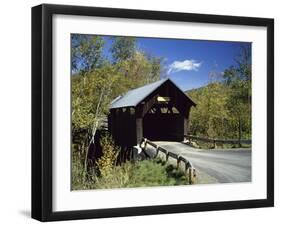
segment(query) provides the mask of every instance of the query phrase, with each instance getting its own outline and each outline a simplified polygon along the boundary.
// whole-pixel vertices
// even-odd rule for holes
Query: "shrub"
[[[118,146],[115,146],[114,142],[110,136],[105,136],[101,139],[101,143],[103,154],[100,159],[97,160],[96,164],[102,178],[106,178],[112,175],[113,168],[115,167],[117,158],[120,151],[120,148],[116,147]]]
[[[94,189],[98,189],[117,188],[122,188],[127,187],[130,182],[131,173],[133,172],[134,168],[134,164],[128,162],[126,163],[125,163],[121,166],[116,166],[112,169],[110,174],[109,174],[105,177],[100,176],[100,177],[95,176],[95,178],[93,186]]]
[[[168,175],[166,171],[166,167],[161,164],[157,163],[156,161],[150,160],[143,160],[145,161],[138,162],[135,167],[131,177],[130,180],[130,184],[129,182],[128,187],[137,187],[156,186],[167,185],[171,185],[175,184],[175,182],[174,178],[170,177],[168,177]]]

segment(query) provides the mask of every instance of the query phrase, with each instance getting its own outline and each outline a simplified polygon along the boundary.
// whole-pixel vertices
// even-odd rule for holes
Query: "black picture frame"
[[[209,15],[182,13],[138,10],[109,8],[105,8],[43,4],[32,8],[32,218],[42,221],[71,220],[76,219],[115,217],[143,215],[203,211],[236,209],[265,207],[269,207],[274,206],[274,20],[265,18]],[[267,198],[254,200],[217,202],[186,204],[175,204],[155,206],[85,210],[79,210],[56,212],[52,210],[52,115],[53,104],[52,99],[52,19],[54,14],[92,16],[119,18],[190,22],[219,24],[228,25],[236,25],[259,26],[267,28],[267,173]]]

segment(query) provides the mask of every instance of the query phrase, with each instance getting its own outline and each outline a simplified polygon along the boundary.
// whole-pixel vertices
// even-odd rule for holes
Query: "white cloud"
[[[167,73],[169,74],[175,72],[184,71],[182,70],[190,71],[192,70],[197,71],[201,65],[202,63],[203,62],[198,62],[195,60],[191,59],[191,60],[178,61],[174,61],[173,63],[168,66],[168,70]]]

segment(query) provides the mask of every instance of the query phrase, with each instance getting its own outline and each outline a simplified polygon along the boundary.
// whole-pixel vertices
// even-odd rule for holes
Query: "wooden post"
[[[194,167],[193,170],[193,178],[196,178],[196,171]]]
[[[180,165],[180,156],[178,156],[177,161],[177,169],[179,169]]]
[[[157,146],[156,148],[156,152],[154,157],[155,159],[158,155],[159,151],[159,147]]]
[[[191,162],[186,162],[185,167],[185,174],[187,175],[189,184],[193,184],[194,182],[195,170],[191,164],[189,163]]]
[[[189,184],[193,184],[194,182],[194,169],[191,165],[188,170],[188,172]]]
[[[144,150],[146,150],[147,146],[147,140],[148,139],[144,138]]]
[[[166,156],[166,162],[168,162],[169,154],[166,150],[165,152]]]
[[[213,148],[216,149],[216,139],[213,140],[213,146],[214,144]]]
[[[189,162],[186,162],[185,165],[185,174],[187,174],[187,171],[189,167]]]

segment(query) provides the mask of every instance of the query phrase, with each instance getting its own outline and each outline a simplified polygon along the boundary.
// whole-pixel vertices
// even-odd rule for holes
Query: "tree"
[[[237,65],[233,66],[226,70],[224,72],[223,76],[225,80],[225,84],[229,87],[231,91],[227,101],[227,107],[229,112],[229,116],[233,121],[237,129],[238,139],[241,140],[243,131],[247,133],[248,135],[251,134],[251,74],[252,76],[251,67],[251,46],[247,44],[248,45],[241,45],[240,52],[238,56],[235,60]]]
[[[163,74],[164,68],[163,69],[163,64],[164,58],[162,57],[158,57],[148,54],[146,54],[146,57],[149,62],[151,66],[151,69],[148,80],[148,83],[153,82],[160,79],[160,78]]]
[[[228,127],[227,110],[225,105],[228,94],[228,88],[223,84],[219,82],[214,82],[204,87],[197,89],[189,91],[188,94],[197,104],[197,106],[191,109],[191,113],[190,130],[193,135],[197,135],[206,137],[215,138],[231,138],[231,132]]]
[[[132,37],[117,37],[113,39],[113,43],[111,48],[110,48],[112,55],[114,63],[119,63],[117,62],[125,61],[133,57],[134,54],[136,50],[136,38]]]
[[[101,66],[103,62],[102,53],[104,44],[104,40],[99,36],[92,35],[72,34],[71,37],[71,54],[72,58],[71,59],[72,73],[81,72],[88,72],[93,69]]]

